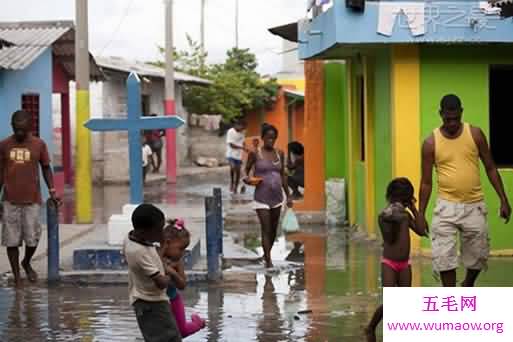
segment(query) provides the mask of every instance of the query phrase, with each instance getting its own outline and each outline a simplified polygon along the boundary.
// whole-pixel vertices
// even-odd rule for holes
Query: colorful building
[[[304,93],[297,90],[282,86],[279,90],[275,102],[271,108],[247,114],[245,118],[247,124],[246,137],[247,135],[246,144],[250,146],[254,138],[260,138],[261,132],[261,125],[264,123],[272,124],[278,129],[279,133],[276,146],[283,151],[287,152],[287,147],[289,142],[295,141],[304,142]]]
[[[111,117],[118,118],[127,117],[127,95],[126,80],[131,72],[137,73],[141,79],[141,100],[142,106],[141,115],[155,114],[164,115],[165,73],[164,69],[150,64],[119,57],[96,57],[96,61],[106,78],[101,81],[92,83],[90,87],[91,109],[91,115],[96,118]],[[92,134],[93,158],[93,181],[101,183],[129,183],[129,168],[119,169],[119,165],[128,161],[128,132],[111,132],[107,134]],[[183,104],[183,87],[190,85],[199,85],[208,86],[211,82],[207,80],[180,72],[175,71],[175,98],[177,115],[183,118],[186,122],[190,122],[190,116]],[[189,127],[185,125],[177,129],[177,161],[179,167],[189,163]],[[163,158],[162,170],[166,169],[166,158]],[[73,102],[75,98],[75,91],[71,92]],[[75,111],[71,111],[71,117],[75,117]]]
[[[40,137],[48,144],[49,150],[53,154],[56,145],[60,143],[62,160],[54,162],[54,166],[62,166],[64,176],[56,178],[68,184],[72,183],[72,163],[70,109],[69,82],[74,79],[75,71],[74,61],[75,49],[75,34],[73,21],[51,21],[47,22],[20,22],[0,23],[0,140],[12,134],[10,122],[11,115],[15,110],[23,109],[31,113],[33,117],[34,134]],[[52,116],[52,110],[55,106],[60,109],[61,125],[62,129],[56,132]],[[91,76],[93,80],[101,79],[103,75],[91,56]],[[54,143],[54,137],[61,135],[61,140]]]
[[[483,129],[490,141],[493,156],[499,167],[507,191],[513,188],[513,155],[507,147],[511,122],[508,81],[513,78],[513,30],[510,22],[501,19],[500,13],[485,2],[472,1],[456,2],[366,2],[364,12],[354,11],[341,0],[335,0],[329,9],[310,20],[302,21],[297,25],[300,57],[307,60],[305,66],[306,76],[305,129],[312,138],[305,141],[306,157],[306,182],[304,206],[306,210],[324,210],[324,188],[320,189],[325,179],[334,176],[347,179],[347,200],[350,223],[364,226],[370,236],[376,236],[376,214],[385,204],[384,194],[387,183],[394,177],[407,176],[418,187],[420,180],[420,153],[422,142],[440,123],[438,111],[440,98],[447,93],[455,93],[461,97],[465,109],[464,120]],[[498,217],[499,201],[483,170],[482,177],[488,207],[493,250],[497,253],[512,251],[510,232],[513,222],[506,226]],[[414,247],[417,252],[421,247],[430,248],[429,240],[415,240]],[[324,172],[308,172],[312,163],[326,166]],[[345,60],[343,64],[327,62],[334,59]],[[316,190],[310,199],[306,198],[313,186]],[[435,187],[431,202],[431,207],[437,192]]]

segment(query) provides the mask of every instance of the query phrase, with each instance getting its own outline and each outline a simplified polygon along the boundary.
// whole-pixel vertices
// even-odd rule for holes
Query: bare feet
[[[37,273],[36,273],[28,262],[22,261],[21,266],[22,264],[23,269],[24,269],[27,276],[27,278],[29,281],[29,282],[33,283],[37,282],[38,277]]]
[[[269,269],[274,267],[274,266],[271,260],[266,260],[265,265],[265,267]]]
[[[368,342],[374,342],[378,341],[376,339],[375,331],[367,327],[366,329],[365,327],[365,335],[367,339],[365,340]]]

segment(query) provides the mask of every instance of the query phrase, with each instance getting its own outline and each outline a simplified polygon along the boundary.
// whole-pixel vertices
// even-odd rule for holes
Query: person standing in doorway
[[[32,115],[24,111],[17,111],[12,114],[11,123],[14,134],[0,142],[0,190],[3,190],[3,213],[2,245],[6,247],[8,256],[16,286],[21,286],[19,255],[19,248],[25,243],[25,256],[21,263],[29,281],[37,282],[37,274],[30,264],[37,247],[41,236],[41,224],[40,220],[42,200],[40,189],[39,167],[41,166],[43,177],[49,190],[50,197],[60,205],[54,186],[53,177],[47,145],[44,141],[32,135]]]
[[[303,194],[299,190],[300,187],[304,189],[304,148],[302,144],[296,141],[295,141],[288,144],[289,155],[287,168],[289,172],[288,179],[288,185],[292,190],[292,196],[294,200],[303,198]]]
[[[502,180],[494,162],[485,136],[482,130],[462,121],[463,109],[459,98],[453,94],[442,97],[440,108],[442,123],[425,141],[422,148],[422,177],[421,181],[419,210],[421,230],[427,229],[426,211],[432,190],[432,169],[436,170],[438,185],[438,198],[434,211],[431,236],[432,242],[433,268],[436,274],[440,274],[443,286],[456,286],[456,270],[458,266],[457,237],[459,231],[461,243],[461,259],[466,271],[466,276],[461,285],[465,287],[472,287],[482,270],[486,268],[489,255],[489,242],[486,207],[480,177],[479,160],[483,162],[488,178],[500,199],[500,216],[508,223],[510,218],[511,208],[505,193]]]
[[[226,156],[230,166],[230,191],[237,195],[240,178],[242,162],[243,153],[245,149],[244,147],[245,133],[244,135],[245,126],[245,122],[238,118],[235,122],[233,127],[228,130],[226,140]]]

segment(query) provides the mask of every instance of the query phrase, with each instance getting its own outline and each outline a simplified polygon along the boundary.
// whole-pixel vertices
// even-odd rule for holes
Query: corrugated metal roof
[[[13,43],[13,46],[0,49],[0,67],[13,70],[21,70],[27,67],[64,34],[74,27],[72,22],[22,22],[18,23],[0,23],[0,38]]]
[[[0,40],[4,40],[13,44],[7,47],[0,47],[0,68],[11,70],[23,70],[36,60],[45,50],[51,47],[57,61],[61,63],[71,79],[74,79],[75,71],[74,61],[75,49],[75,36],[74,23],[71,21],[45,21],[41,22],[20,22],[0,23]],[[90,56],[91,72],[91,78],[100,80],[103,76],[92,56]]]
[[[141,76],[159,78],[165,79],[165,69],[147,63],[136,61],[132,61],[119,57],[96,57],[96,62],[101,68],[128,73],[135,72]],[[211,81],[180,72],[175,71],[175,81],[181,83],[190,83],[207,85],[212,83]]]
[[[8,47],[13,45],[13,43],[6,40],[0,38],[0,49],[4,47]]]

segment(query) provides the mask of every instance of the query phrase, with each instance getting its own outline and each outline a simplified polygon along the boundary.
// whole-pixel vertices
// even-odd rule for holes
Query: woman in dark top
[[[255,152],[250,152],[246,166],[246,175],[250,175],[252,171],[255,178],[261,179],[255,189],[254,204],[261,226],[262,242],[265,263],[267,268],[272,268],[273,266],[271,259],[271,250],[276,238],[277,231],[282,207],[286,199],[288,207],[292,207],[292,201],[289,195],[289,190],[287,184],[287,178],[285,170],[285,160],[284,153],[274,147],[278,135],[278,131],[273,125],[263,124],[262,131],[263,148],[259,149]],[[247,177],[244,182],[249,182]]]
[[[299,190],[300,187],[304,189],[304,148],[302,144],[296,141],[289,143],[288,147],[289,153],[288,163],[287,167],[289,171],[288,176],[288,185],[292,190],[292,199],[301,199],[303,196]]]

